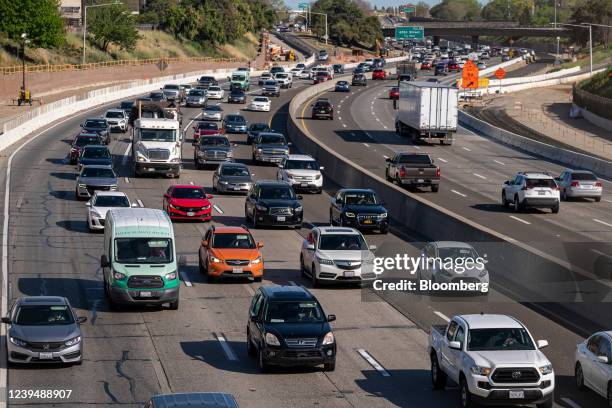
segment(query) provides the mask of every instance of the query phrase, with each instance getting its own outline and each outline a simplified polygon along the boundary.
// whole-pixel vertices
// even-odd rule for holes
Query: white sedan
[[[582,390],[589,388],[607,399],[609,405],[612,407],[612,331],[606,331],[604,332],[597,332],[581,343],[577,345],[575,353],[575,379],[578,389]]]
[[[299,68],[294,68],[290,71],[294,78],[299,78],[303,70]]]
[[[262,96],[257,96],[252,99],[250,104],[249,106],[249,110],[254,111],[256,111],[269,112],[271,108],[271,101],[268,97]]]
[[[116,191],[95,191],[92,197],[86,204],[88,208],[87,215],[87,220],[89,231],[103,230],[105,226],[105,219],[108,211],[114,208],[128,208],[137,205],[135,204],[131,204],[129,199],[125,193]]]
[[[207,95],[209,99],[223,100],[225,93],[223,89],[219,86],[210,86],[207,90]]]

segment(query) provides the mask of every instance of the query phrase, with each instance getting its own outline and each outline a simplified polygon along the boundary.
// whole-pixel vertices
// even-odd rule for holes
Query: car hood
[[[266,331],[274,334],[278,337],[286,338],[299,337],[313,337],[320,338],[332,329],[327,322],[322,322],[320,323],[266,323]]]
[[[344,211],[352,212],[358,214],[368,213],[373,214],[381,214],[387,212],[383,206],[377,205],[364,205],[348,204],[343,207]]]
[[[259,256],[259,252],[257,248],[249,249],[226,248],[220,249],[211,248],[210,252],[214,256],[220,259],[226,260],[231,259],[254,260]]]
[[[342,260],[361,261],[373,257],[370,250],[325,250],[317,249],[317,255],[325,259],[338,260]]]
[[[203,109],[203,114],[208,115],[220,115],[223,113],[219,111],[204,110]]]
[[[262,149],[283,149],[288,151],[289,147],[287,145],[273,144],[259,144],[258,143],[257,148]]]
[[[304,176],[309,177],[313,177],[320,174],[320,170],[313,170],[293,169],[286,169],[286,171],[285,171],[288,175],[304,177]]]
[[[252,182],[252,181],[251,177],[247,176],[229,176],[221,175],[218,180],[226,181],[232,183],[248,183]]]
[[[267,207],[291,207],[299,205],[299,203],[297,200],[283,199],[260,199],[258,203],[258,204],[263,205]]]
[[[29,342],[62,342],[80,335],[80,330],[76,324],[70,324],[68,325],[40,326],[28,326],[14,325],[9,329],[10,336]]]
[[[501,350],[499,351],[468,351],[467,353],[474,361],[477,365],[482,366],[494,367],[497,366],[513,366],[517,367],[526,366],[542,366],[550,363],[540,350],[523,350],[515,351]]]
[[[271,103],[268,101],[251,101],[251,104],[256,105],[266,105]]]
[[[79,158],[79,163],[83,165],[112,165],[112,158]]]
[[[211,202],[207,199],[189,199],[171,198],[170,201],[171,204],[183,207],[200,207],[209,206]]]
[[[128,208],[126,207],[95,207],[97,206],[91,207],[91,209],[96,212],[104,218],[105,218],[108,211],[113,209],[124,208]]]
[[[100,186],[115,185],[117,184],[117,179],[115,178],[109,178],[89,177],[79,177],[77,182],[84,184],[96,186]]]

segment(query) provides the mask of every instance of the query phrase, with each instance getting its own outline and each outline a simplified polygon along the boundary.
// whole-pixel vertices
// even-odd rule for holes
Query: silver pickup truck
[[[280,96],[280,86],[276,80],[265,80],[262,86],[262,96],[276,96],[276,97]]]
[[[387,164],[385,174],[387,180],[396,183],[401,186],[420,187],[430,187],[432,192],[436,192],[439,190],[440,174],[440,168],[434,164],[433,160],[428,154],[420,153],[397,153],[394,157],[386,159]]]
[[[446,326],[432,326],[429,338],[428,352],[431,360],[431,377],[434,389],[444,389],[448,379],[460,385],[460,406],[464,408],[472,407],[477,404],[490,405],[521,406],[534,403],[538,408],[552,408],[554,400],[555,377],[552,364],[540,350],[549,345],[546,340],[534,341],[531,334],[523,324],[511,316],[489,314],[455,315]]]

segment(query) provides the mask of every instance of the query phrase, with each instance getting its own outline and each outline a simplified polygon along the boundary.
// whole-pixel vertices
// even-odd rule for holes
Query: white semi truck
[[[138,177],[144,174],[163,174],[172,177],[179,178],[182,168],[182,136],[179,121],[174,119],[158,118],[139,118],[134,121],[132,140],[132,158],[134,169],[134,176]]]

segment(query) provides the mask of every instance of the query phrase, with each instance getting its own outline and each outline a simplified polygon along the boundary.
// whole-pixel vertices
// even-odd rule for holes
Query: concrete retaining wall
[[[612,132],[612,120],[607,119],[599,116],[590,111],[579,106],[574,103],[572,105],[573,110],[579,111],[581,116],[588,121],[593,124],[601,128]]]
[[[489,79],[489,87],[499,87],[501,82],[502,87],[511,85],[528,83],[537,82],[558,78],[567,75],[576,73],[580,71],[580,67],[579,66],[563,70],[562,70],[547,74],[529,76],[523,77],[509,78],[505,78],[501,80],[495,79]]]

